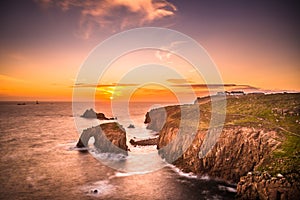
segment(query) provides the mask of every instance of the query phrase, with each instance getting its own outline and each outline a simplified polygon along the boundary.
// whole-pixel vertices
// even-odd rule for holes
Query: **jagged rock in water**
[[[94,141],[94,146],[100,151],[98,152],[107,153],[122,153],[127,155],[128,148],[126,144],[126,133],[123,127],[117,123],[115,122],[111,122],[113,123],[108,123],[99,125],[95,127],[89,128],[83,131],[76,146],[79,148],[88,147],[88,142],[91,137],[94,137],[95,143]]]
[[[134,140],[132,139],[129,141],[131,145],[132,144],[134,146],[138,145],[141,146],[156,145],[157,145],[158,139],[159,138],[148,138],[150,139],[138,140]]]
[[[91,108],[92,109],[87,109],[81,117],[86,118],[96,118],[100,120],[113,120],[116,118],[108,118],[104,115],[106,114],[101,113],[97,113]]]
[[[97,113],[91,108],[92,109],[87,109],[83,114],[82,116],[81,114],[81,117],[86,118],[97,118]]]
[[[112,120],[115,118],[108,118],[102,113],[96,113],[96,115],[97,119],[102,120]]]
[[[136,127],[132,124],[131,124],[126,128],[134,128]]]

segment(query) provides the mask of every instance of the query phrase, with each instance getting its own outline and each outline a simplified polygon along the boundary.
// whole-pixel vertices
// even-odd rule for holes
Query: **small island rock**
[[[101,113],[97,113],[91,108],[92,109],[87,109],[81,117],[85,118],[89,118],[91,119],[96,118],[100,120],[114,120],[117,118],[108,118],[104,115],[106,114]]]
[[[132,124],[131,124],[126,128],[134,128],[136,127]]]

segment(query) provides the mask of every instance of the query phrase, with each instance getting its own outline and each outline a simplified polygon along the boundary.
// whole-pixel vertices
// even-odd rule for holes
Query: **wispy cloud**
[[[175,84],[184,84],[193,83],[193,81],[185,79],[168,79],[165,81]]]
[[[176,84],[171,86],[176,87],[185,87],[200,88],[209,88],[207,87],[213,88],[228,87],[234,87],[237,85],[235,84]]]
[[[1,81],[16,82],[27,82],[25,80],[9,76],[0,74],[0,83]]]
[[[78,83],[70,87],[77,87],[96,88],[94,87],[99,88],[114,87],[126,87],[137,86],[140,84],[130,83],[120,83],[104,84],[94,84],[82,83]]]
[[[175,41],[173,42],[168,46],[165,46],[161,47],[161,50],[157,50],[155,53],[155,57],[159,59],[161,61],[167,62],[168,63],[172,63],[171,58],[172,54],[177,52],[180,47],[180,45],[186,43],[186,41]]]
[[[253,86],[247,85],[229,84],[173,84],[172,87],[176,87],[189,88],[191,87],[195,90],[204,90],[213,89],[217,90],[223,88],[226,90],[232,91],[233,90],[256,90],[260,88],[258,88]]]
[[[46,0],[34,0],[39,3],[44,7],[48,7],[55,6],[60,8],[64,11],[67,11],[73,7],[80,9],[81,16],[79,24],[80,28],[80,35],[85,39],[89,39],[95,29],[104,28],[108,28],[112,30],[112,31],[121,30],[128,28],[139,27],[157,20],[175,15],[175,11],[177,10],[176,6],[166,0],[52,0],[54,1]]]

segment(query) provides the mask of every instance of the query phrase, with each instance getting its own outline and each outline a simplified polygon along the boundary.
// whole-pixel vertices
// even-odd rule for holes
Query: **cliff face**
[[[220,178],[232,182],[238,182],[241,176],[247,174],[247,172],[255,170],[268,156],[280,143],[276,132],[272,131],[265,131],[260,129],[241,127],[225,127],[223,130],[217,142],[210,152],[203,158],[199,159],[199,154],[200,146],[202,145],[204,137],[207,131],[199,131],[190,147],[186,150],[180,158],[176,160],[174,164],[185,171],[189,172],[190,171],[202,175],[206,174],[212,177]],[[165,145],[169,144],[178,133],[178,128],[168,127],[170,128],[164,128],[160,133],[158,148],[162,149]],[[173,145],[173,147],[166,150],[164,149],[159,151],[161,156],[169,160],[172,155],[176,152],[182,152],[182,145]]]
[[[144,123],[147,124],[148,124],[146,128],[149,129],[156,131],[160,131],[162,128],[165,122],[167,114],[165,108],[160,108],[152,110],[146,114]]]
[[[95,143],[94,141],[94,146],[96,147],[99,152],[106,153],[119,153],[126,154],[127,156],[127,152],[128,148],[126,144],[126,133],[124,129],[117,123],[115,122],[111,122],[113,123],[108,123],[99,125],[95,127],[89,128],[83,131],[76,146],[80,148],[88,146],[88,142],[91,137],[94,137]]]
[[[263,173],[257,172],[253,173],[248,173],[247,176],[242,177],[237,187],[237,194],[238,192],[237,198],[246,200],[251,199],[298,199],[300,195],[299,186],[299,182],[294,181],[290,181],[279,173],[276,177],[272,177],[272,176],[266,172]],[[299,180],[299,177],[293,177],[293,180]]]
[[[226,114],[226,120],[221,134],[216,143],[208,154],[204,158],[199,158],[199,151],[205,137],[208,132],[209,123],[211,115],[211,106],[208,98],[201,99],[197,99],[195,106],[199,106],[201,118],[196,133],[191,132],[190,127],[195,125],[195,118],[199,117],[192,114],[189,116],[190,122],[184,124],[184,128],[179,129],[181,112],[182,109],[191,109],[191,114],[194,106],[172,106],[164,108],[167,115],[164,120],[161,116],[162,109],[156,109],[149,112],[145,122],[149,123],[148,128],[159,131],[159,137],[157,147],[161,156],[167,161],[174,164],[178,167],[187,172],[193,172],[200,175],[208,175],[215,178],[220,178],[227,181],[238,183],[237,188],[237,197],[243,199],[294,199],[294,194],[299,194],[300,186],[299,182],[300,150],[300,94],[274,94],[270,95],[258,94],[251,94],[239,96],[231,96],[227,99]],[[268,171],[274,176],[269,176],[257,175],[258,171]],[[190,135],[193,135],[191,145],[186,149],[182,148],[187,144],[191,144],[188,140]],[[282,177],[276,177],[275,173],[283,173]],[[246,175],[252,171],[252,175]],[[276,112],[278,110],[283,112]]]

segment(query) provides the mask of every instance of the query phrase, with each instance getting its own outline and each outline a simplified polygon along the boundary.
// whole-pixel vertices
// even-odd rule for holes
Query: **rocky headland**
[[[203,157],[199,157],[199,152],[206,135],[218,127],[209,127],[209,123],[212,115],[211,102],[208,97],[202,99],[200,98],[192,105],[170,106],[149,111],[146,115],[145,122],[148,128],[159,132],[159,136],[157,146],[160,155],[177,166],[185,172],[193,172],[200,175],[209,175],[210,177],[220,179],[234,183],[237,183],[237,198],[242,199],[293,199],[300,196],[300,183],[299,185],[300,164],[300,94],[273,94],[267,95],[261,94],[231,95],[227,97],[226,114],[226,119],[221,133],[212,149]],[[189,134],[193,134],[193,140],[187,149],[182,148],[185,144]],[[185,110],[186,116],[189,122],[180,122],[182,110]],[[200,122],[194,112],[195,106],[199,107],[200,113]],[[180,134],[180,142],[171,142]],[[191,131],[196,124],[197,126],[197,132],[191,132]],[[179,158],[174,160],[179,153]],[[183,127],[181,123],[185,123]]]
[[[88,146],[88,142],[92,136],[93,138],[94,136],[94,146],[99,152],[104,153],[119,153],[128,155],[127,154],[128,148],[126,144],[126,134],[125,130],[122,126],[115,122],[110,122],[112,123],[107,123],[99,125],[95,127],[88,128],[83,131],[76,146],[79,148],[87,148]]]

